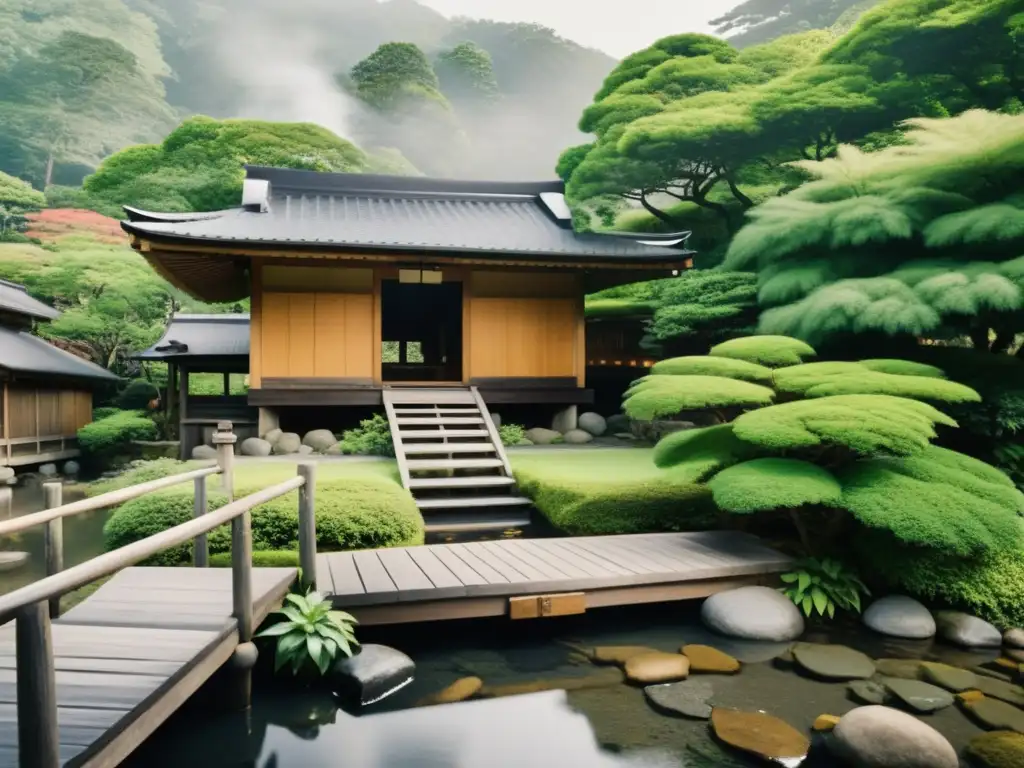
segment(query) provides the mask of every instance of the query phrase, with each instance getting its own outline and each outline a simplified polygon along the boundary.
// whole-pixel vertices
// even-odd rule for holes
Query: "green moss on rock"
[[[804,461],[782,458],[760,458],[734,465],[721,471],[708,483],[717,506],[724,511],[743,514],[813,505],[835,506],[840,502],[843,488],[829,470]]]
[[[918,376],[937,378],[946,378],[946,374],[941,368],[923,363],[899,359],[868,359],[858,361],[860,365],[870,370],[879,372],[899,375]]]
[[[966,752],[970,759],[981,768],[1024,768],[1024,735],[1010,731],[995,731],[975,736],[968,744]]]
[[[716,357],[723,357],[748,361],[773,368],[800,364],[807,358],[816,357],[816,351],[808,344],[800,340],[786,336],[764,335],[738,338],[723,342],[711,348],[709,354]]]

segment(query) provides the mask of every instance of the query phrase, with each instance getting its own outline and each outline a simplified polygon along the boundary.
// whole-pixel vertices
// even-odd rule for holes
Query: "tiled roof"
[[[249,167],[242,207],[209,214],[157,214],[127,208],[130,220],[122,225],[129,233],[159,239],[252,244],[260,246],[286,245],[307,248],[357,248],[362,250],[421,251],[500,256],[515,255],[543,260],[553,257],[569,261],[604,260],[626,263],[679,263],[689,252],[682,247],[690,233],[670,235],[617,234],[577,234],[573,229],[562,182],[520,183],[466,182],[353,174],[333,174]]]
[[[161,360],[203,356],[215,357],[234,356],[248,357],[250,344],[249,314],[175,314],[161,339],[151,347],[136,355],[136,359]]]
[[[58,348],[31,334],[0,326],[0,367],[17,372],[42,374],[116,381],[117,377],[106,369]]]
[[[55,319],[61,315],[58,311],[29,296],[24,286],[5,280],[0,279],[0,310],[47,320]]]

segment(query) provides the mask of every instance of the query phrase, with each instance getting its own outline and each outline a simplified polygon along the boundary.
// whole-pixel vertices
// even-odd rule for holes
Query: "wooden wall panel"
[[[35,389],[16,385],[12,385],[9,391],[9,398],[10,414],[9,418],[10,432],[10,438],[34,437],[37,433],[35,429]]]
[[[8,393],[9,412],[7,418],[11,439],[35,437],[74,437],[79,429],[92,421],[92,392],[84,390],[64,390],[41,387],[37,388],[30,384],[10,385]]]
[[[536,299],[478,298],[475,294],[470,306],[471,341],[470,350],[470,375],[474,378],[535,377],[577,377],[577,301],[573,299]]]
[[[262,310],[259,326],[262,343],[261,358],[261,378],[272,377],[284,377],[289,375],[289,354],[288,349],[291,329],[289,316],[291,299],[291,294],[279,293],[263,293],[261,305]]]
[[[372,268],[358,268],[278,265],[269,264],[261,266],[261,282],[264,289],[283,292],[302,291],[322,292],[328,291],[353,294],[358,293],[372,293],[374,276]]]
[[[578,277],[576,273],[554,272],[479,271],[473,271],[470,280],[473,296],[484,298],[570,298],[582,291]]]

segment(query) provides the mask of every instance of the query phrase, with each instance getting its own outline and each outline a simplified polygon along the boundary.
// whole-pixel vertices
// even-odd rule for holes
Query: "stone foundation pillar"
[[[564,434],[578,427],[578,406],[574,405],[570,405],[557,412],[552,421],[552,429]]]
[[[258,412],[258,435],[261,439],[271,430],[280,428],[280,420],[279,415],[276,410],[264,407],[259,407]]]

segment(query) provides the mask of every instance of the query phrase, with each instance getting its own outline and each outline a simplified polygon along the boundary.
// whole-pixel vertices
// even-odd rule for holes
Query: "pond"
[[[517,622],[495,619],[362,629],[361,642],[381,642],[409,653],[417,665],[414,682],[362,712],[341,710],[329,693],[298,692],[263,674],[256,676],[253,708],[247,717],[211,709],[213,695],[195,697],[124,764],[132,768],[253,766],[257,768],[323,768],[352,765],[361,768],[473,768],[600,766],[723,768],[764,765],[717,743],[705,721],[664,716],[648,705],[642,689],[624,684],[611,668],[594,666],[576,649],[597,646],[642,645],[673,653],[689,642],[711,645],[744,662],[739,675],[697,675],[713,688],[713,705],[769,713],[807,734],[820,714],[842,715],[855,706],[845,684],[815,681],[774,660],[789,645],[736,641],[713,635],[701,626],[696,602],[604,609],[575,617]],[[992,661],[999,654],[966,652],[930,641],[901,641],[872,634],[852,621],[805,633],[804,641],[843,644],[878,658],[939,660],[965,667]],[[959,752],[981,730],[955,705],[920,718],[941,732]],[[416,706],[423,698],[466,676],[480,677],[490,698],[426,707]],[[804,767],[839,766],[828,753],[805,760]]]

